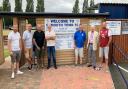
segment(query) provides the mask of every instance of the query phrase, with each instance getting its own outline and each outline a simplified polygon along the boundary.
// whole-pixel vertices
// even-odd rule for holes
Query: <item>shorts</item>
[[[21,51],[13,51],[11,57],[11,62],[13,63],[18,62],[16,63],[20,62],[21,55]]]
[[[43,49],[37,50],[39,49],[35,48],[35,57],[36,55],[37,59],[41,59],[44,55],[44,50]]]
[[[78,56],[82,58],[83,56],[83,48],[75,48],[75,56],[78,57]]]
[[[105,59],[108,59],[109,47],[100,47],[99,50],[99,57],[102,58],[103,58],[104,55]]]
[[[24,49],[26,50],[25,56],[27,59],[32,58],[32,48],[28,48]]]

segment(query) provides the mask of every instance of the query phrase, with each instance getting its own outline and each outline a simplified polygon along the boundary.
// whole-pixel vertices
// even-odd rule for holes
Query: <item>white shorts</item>
[[[102,58],[103,58],[104,55],[106,60],[107,59],[108,59],[109,47],[100,47],[99,50],[99,57]]]
[[[78,57],[83,57],[83,48],[75,48],[75,56],[77,57],[80,56]]]

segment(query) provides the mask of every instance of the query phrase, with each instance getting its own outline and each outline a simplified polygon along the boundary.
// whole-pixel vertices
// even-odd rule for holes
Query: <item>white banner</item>
[[[107,28],[110,30],[112,35],[120,35],[121,33],[121,21],[109,21],[105,22],[107,23]]]
[[[56,38],[56,46],[55,46],[57,50],[69,49],[73,49],[73,39],[74,33],[75,33],[77,28],[79,28],[80,20],[81,19],[58,19],[50,18],[46,18],[45,21],[45,32],[47,29],[48,24],[51,24],[52,25],[52,29],[56,32],[57,37]]]

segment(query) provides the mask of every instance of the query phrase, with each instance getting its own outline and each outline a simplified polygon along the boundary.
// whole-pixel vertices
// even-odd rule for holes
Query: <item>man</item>
[[[52,31],[51,25],[48,25],[48,29],[45,34],[45,37],[47,41],[47,46],[48,60],[48,65],[47,69],[49,69],[51,66],[51,57],[52,57],[54,65],[54,68],[57,69],[56,61],[55,48],[55,43],[56,35],[54,31],[53,29]]]
[[[45,37],[44,31],[42,31],[42,25],[41,24],[37,24],[37,31],[35,31],[33,36],[33,40],[35,47],[35,54],[37,58],[37,63],[39,68],[41,68],[45,65],[42,65],[42,58],[44,49],[44,45]],[[43,58],[43,60],[44,60],[44,59]]]
[[[26,32],[25,30],[23,34],[23,38],[24,50],[25,56],[28,62],[28,69],[31,70],[32,68],[32,36],[33,36],[31,31],[32,27],[32,25],[31,24],[27,24],[26,27]]]
[[[14,68],[16,62],[16,73],[18,74],[22,74],[24,73],[19,70],[19,65],[21,54],[22,47],[21,46],[21,37],[19,32],[18,31],[18,26],[16,25],[13,26],[13,31],[9,33],[8,38],[8,47],[11,57],[11,65],[12,73],[11,78],[14,79],[15,77],[15,66]]]
[[[99,40],[98,37],[99,39],[98,33],[99,32],[95,31],[95,26],[91,26],[91,31],[88,32],[88,40],[87,44],[88,54],[88,63],[89,61],[88,67],[91,67],[92,66],[95,71],[96,69],[96,53],[98,41]]]
[[[83,25],[81,23],[78,30],[79,31],[76,31],[74,35],[74,39],[75,53],[75,65],[79,64],[78,63],[78,55],[80,59],[80,64],[84,63],[82,62],[83,60],[83,49],[86,38],[86,34],[83,29]]]
[[[102,25],[102,29],[100,31],[99,42],[100,46],[99,51],[99,56],[101,61],[103,60],[103,55],[105,57],[106,65],[105,64],[106,68],[104,69],[108,70],[108,56],[109,50],[109,46],[111,42],[112,38],[110,30],[109,31],[106,27],[106,22],[103,22]],[[101,68],[103,64],[102,65],[102,61],[101,64]]]

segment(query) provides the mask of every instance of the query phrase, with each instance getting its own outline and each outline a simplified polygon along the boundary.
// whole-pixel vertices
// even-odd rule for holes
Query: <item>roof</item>
[[[105,17],[109,16],[109,13],[100,13],[88,14],[78,13],[80,14],[68,13],[49,13],[35,12],[0,12],[0,16],[13,16],[22,17],[26,16],[30,17],[28,16],[32,17],[36,17],[40,16],[47,17],[95,17],[93,16],[100,17]]]
[[[120,3],[118,4],[123,3],[125,4],[126,2],[128,5],[128,0],[97,0],[96,4],[97,3]]]
[[[128,3],[98,3],[101,5],[128,5]]]

